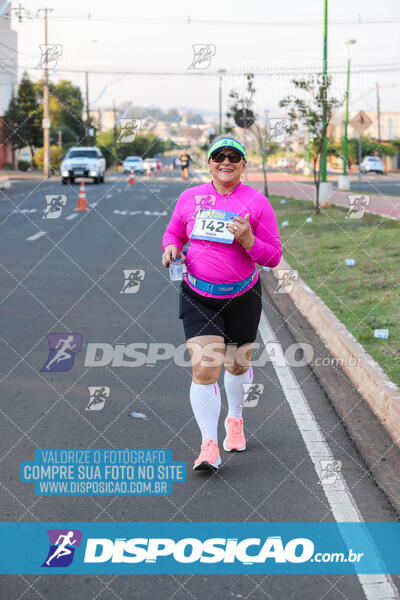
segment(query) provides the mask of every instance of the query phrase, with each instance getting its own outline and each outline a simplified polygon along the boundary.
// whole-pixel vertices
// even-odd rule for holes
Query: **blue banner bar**
[[[188,523],[160,522],[32,523],[11,522],[0,524],[0,574],[162,574],[166,573],[209,574],[262,574],[400,574],[400,523],[360,523],[254,522],[248,523],[220,522]]]

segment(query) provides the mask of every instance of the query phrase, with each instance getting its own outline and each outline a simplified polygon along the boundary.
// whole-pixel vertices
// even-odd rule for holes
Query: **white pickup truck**
[[[62,161],[60,169],[62,183],[65,184],[68,182],[73,183],[76,177],[93,179],[94,183],[103,183],[106,167],[106,161],[98,147],[71,147]]]

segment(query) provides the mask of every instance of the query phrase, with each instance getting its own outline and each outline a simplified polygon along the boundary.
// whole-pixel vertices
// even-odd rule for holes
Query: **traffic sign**
[[[350,120],[350,125],[361,135],[371,126],[373,122],[364,111],[360,110],[354,118]]]

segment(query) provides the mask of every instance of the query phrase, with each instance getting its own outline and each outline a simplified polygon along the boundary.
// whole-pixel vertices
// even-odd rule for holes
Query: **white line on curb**
[[[27,238],[26,237],[26,241],[34,241],[38,239],[47,233],[46,231],[40,231],[38,232]]]
[[[321,460],[334,461],[334,457],[323,435],[304,395],[289,365],[279,366],[272,361],[272,363],[299,430],[316,471],[319,477],[319,466]],[[330,506],[334,517],[337,522],[364,522],[363,518],[349,489],[341,473],[339,473],[334,486],[330,485],[321,485]],[[400,598],[390,575],[380,574],[357,574],[367,600],[392,600]],[[271,326],[266,317],[262,311],[259,329],[264,345],[278,341]]]
[[[69,215],[64,219],[67,220],[71,220],[79,216],[77,213],[73,213]]]

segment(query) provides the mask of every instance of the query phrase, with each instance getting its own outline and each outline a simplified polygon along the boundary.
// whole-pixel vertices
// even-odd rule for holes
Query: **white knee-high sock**
[[[251,384],[253,380],[253,372],[252,367],[250,367],[244,374],[238,375],[232,375],[229,371],[225,370],[224,379],[224,385],[227,397],[229,409],[228,412],[228,417],[238,418],[242,418],[242,405],[244,397],[244,393],[243,384]]]
[[[203,442],[207,439],[211,438],[217,441],[218,422],[221,406],[221,397],[218,382],[206,385],[198,384],[192,381],[190,391],[190,400],[194,415],[201,432]]]

